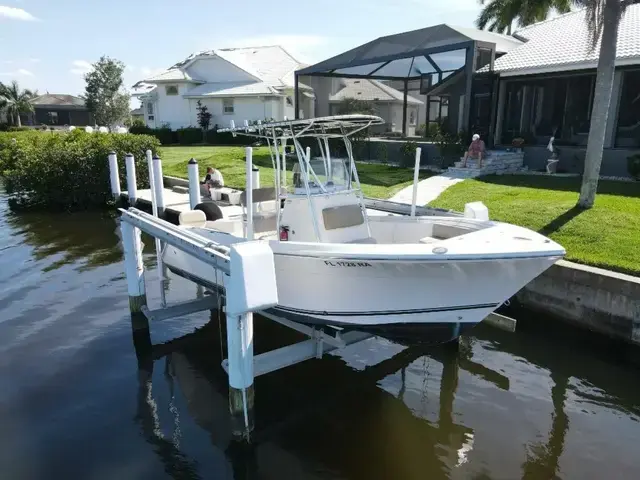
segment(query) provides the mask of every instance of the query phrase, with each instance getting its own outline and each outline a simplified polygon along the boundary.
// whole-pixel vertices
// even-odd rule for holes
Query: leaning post
[[[194,210],[196,206],[201,202],[200,190],[199,177],[198,164],[196,158],[191,158],[188,163],[188,183],[189,193],[190,209]]]
[[[129,203],[132,207],[135,205],[137,198],[137,184],[135,168],[135,161],[134,157],[131,153],[127,153],[125,157],[125,162],[127,177],[127,182]]]
[[[125,221],[121,221],[121,228],[125,267],[130,309],[132,316],[136,316],[142,313],[142,307],[147,305],[142,251],[141,230]]]
[[[108,160],[110,175],[110,182],[112,195],[115,201],[119,199],[121,195],[121,189],[118,168],[117,159],[117,155],[115,151],[111,151],[108,156]]]
[[[250,433],[254,427],[254,380],[253,331],[253,312],[277,306],[278,300],[273,252],[267,242],[243,242],[232,246],[230,250],[230,275],[225,277],[226,297],[226,319],[228,352],[229,404],[233,436],[244,437],[248,442]]]
[[[417,147],[415,157],[415,159],[413,185],[412,197],[411,210],[410,216],[414,218],[416,211],[417,195],[419,178],[419,174],[421,155],[421,148]]]
[[[155,187],[155,194],[158,212],[159,215],[162,216],[165,210],[164,189],[164,180],[163,176],[162,163],[160,157],[157,155],[155,155],[152,160],[154,173]]]

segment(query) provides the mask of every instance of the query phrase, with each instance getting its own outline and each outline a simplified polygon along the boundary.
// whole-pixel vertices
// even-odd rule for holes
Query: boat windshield
[[[316,157],[311,159],[309,163],[308,180],[310,189],[314,190],[320,187],[327,191],[345,190],[350,188],[350,176],[346,161],[347,160],[338,158],[331,159],[331,166],[327,160],[320,157]],[[305,189],[305,184],[299,162],[295,162],[293,169],[293,184],[296,189]]]

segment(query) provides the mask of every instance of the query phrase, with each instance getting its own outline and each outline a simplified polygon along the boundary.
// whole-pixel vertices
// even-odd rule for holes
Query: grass
[[[462,211],[466,202],[481,201],[489,208],[490,218],[523,226],[542,233],[564,246],[567,252],[566,259],[580,263],[640,276],[640,182],[630,182],[600,181],[595,205],[592,209],[584,210],[575,207],[578,200],[581,178],[571,178],[513,175],[497,176],[493,175],[465,181],[452,186],[429,206]]]
[[[212,166],[222,171],[226,186],[237,188],[244,188],[245,181],[244,147],[196,146],[164,146],[161,153],[164,174],[183,178],[187,178],[187,163],[190,158],[196,158],[199,164],[200,174],[203,178],[207,167]],[[357,168],[364,195],[369,197],[387,199],[413,182],[413,170],[409,169],[382,165],[358,163]],[[260,168],[261,185],[273,185],[274,177],[270,155],[267,147],[254,147],[253,156],[253,163]],[[293,162],[288,161],[288,179],[291,184]],[[425,179],[433,174],[420,171],[420,178]]]

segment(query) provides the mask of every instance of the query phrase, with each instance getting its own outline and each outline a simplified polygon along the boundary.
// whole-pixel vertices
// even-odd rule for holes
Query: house
[[[198,125],[197,114],[198,100],[212,113],[211,125],[229,126],[231,120],[241,126],[245,120],[250,121],[269,119],[282,120],[285,116],[292,119],[296,116],[293,103],[294,71],[304,66],[280,46],[263,46],[247,48],[227,48],[195,53],[161,73],[136,83],[132,94],[141,100],[146,124],[151,127],[168,126],[173,129]],[[303,98],[298,116],[307,117],[313,115],[313,89],[301,83],[298,88]]]
[[[453,131],[480,133],[492,148],[510,147],[514,138],[521,137],[525,140],[525,165],[532,169],[543,169],[550,154],[547,147],[552,135],[559,150],[559,169],[577,172],[582,171],[593,102],[599,46],[591,51],[585,10],[578,10],[520,29],[511,36],[443,24],[379,38],[319,63],[296,71],[295,76],[313,86],[316,94],[324,93],[315,79],[325,77],[332,81],[343,77],[385,81],[389,85],[424,100],[427,123],[438,123]],[[640,5],[630,5],[622,17],[618,37],[616,65],[601,174],[625,177],[627,157],[640,149],[640,17]],[[402,131],[407,132],[407,118]]]
[[[377,115],[385,120],[385,124],[382,129],[385,132],[402,132],[403,93],[377,80],[339,78],[338,83],[338,88],[335,94],[329,96],[329,115],[337,115],[340,104],[343,100],[351,98],[370,102],[374,106]],[[408,108],[408,113],[409,136],[413,136],[418,125],[419,106],[423,105],[422,101],[410,96],[407,98]]]
[[[494,101],[496,108],[494,142],[500,145],[509,145],[514,137],[523,137],[527,145],[525,161],[531,168],[542,168],[550,154],[545,149],[552,135],[560,152],[560,162],[558,166],[567,170],[581,171],[589,132],[595,87],[599,45],[591,51],[585,10],[578,10],[519,30],[514,35],[524,41],[522,45],[495,61],[493,72],[488,68],[481,69],[478,76],[493,74],[497,92]],[[640,4],[629,6],[620,23],[617,44],[617,53],[601,174],[608,175],[626,175],[626,158],[640,148]]]
[[[65,94],[52,94],[48,93],[34,98],[31,102],[34,107],[34,112],[21,114],[21,123],[25,126],[37,125],[60,126],[70,125],[81,126],[94,125],[94,120],[92,115],[85,106],[85,101],[81,97]]]
[[[142,106],[137,108],[130,111],[130,115],[132,120],[139,120],[137,119],[144,121],[144,111],[142,107]]]

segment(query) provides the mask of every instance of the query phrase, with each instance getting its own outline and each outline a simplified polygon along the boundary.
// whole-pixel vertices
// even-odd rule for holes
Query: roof
[[[559,16],[530,26],[518,31],[514,34],[528,41],[494,62],[494,70],[506,75],[541,73],[562,70],[596,68],[599,51],[599,43],[593,51],[589,51],[590,41],[584,9]],[[640,64],[640,4],[628,6],[620,23],[617,44],[617,64]],[[487,67],[480,71],[489,71]]]
[[[231,97],[249,95],[249,96],[262,95],[278,95],[277,91],[266,82],[254,82],[250,83],[244,82],[226,82],[222,83],[208,83],[201,85],[195,87],[184,94],[185,97]]]
[[[335,94],[329,97],[329,102],[337,102],[349,98],[353,98],[368,101],[397,102],[403,103],[403,92],[384,84],[380,81],[364,79],[343,79],[344,87]],[[419,105],[424,103],[422,101],[408,95],[407,98],[407,103],[411,105]]]
[[[142,107],[139,107],[130,111],[130,115],[135,116],[145,115]]]
[[[184,81],[199,82],[203,82],[203,80],[193,79],[187,72],[182,69],[173,67],[168,70],[159,74],[142,81],[146,83],[151,83],[169,81]]]
[[[34,98],[30,102],[35,106],[47,106],[70,107],[85,107],[85,101],[81,97],[65,94],[51,94],[47,93]]]
[[[502,53],[510,51],[523,43],[519,39],[499,34],[443,24],[416,30],[382,37],[355,48],[309,67],[297,71],[297,75],[342,75],[349,76],[360,75],[372,78],[419,78],[423,74],[437,72],[433,64],[443,71],[455,71],[465,65],[465,48],[475,41],[490,42],[495,44],[497,52]]]
[[[276,87],[293,87],[293,72],[306,65],[297,60],[278,44],[270,46],[265,46],[238,48],[227,48],[196,52],[171,67],[167,70],[153,77],[143,80],[143,82],[150,83],[169,81],[192,81],[196,83],[205,83],[207,79],[194,79],[189,76],[188,69],[192,63],[202,58],[217,56],[236,66],[251,75],[257,80]]]

